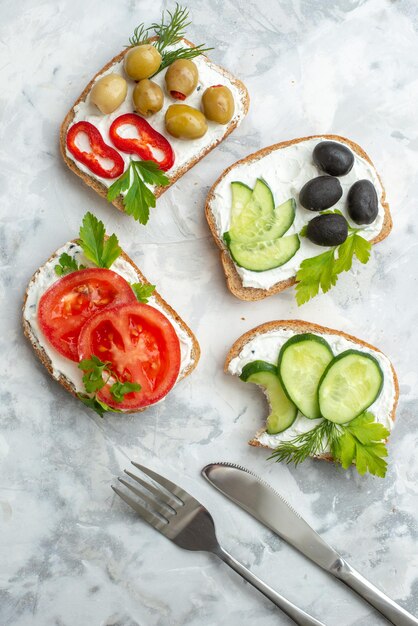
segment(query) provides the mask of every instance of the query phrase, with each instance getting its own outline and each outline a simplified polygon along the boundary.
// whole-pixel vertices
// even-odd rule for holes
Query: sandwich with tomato
[[[23,308],[23,328],[37,355],[53,377],[86,405],[102,416],[105,411],[130,413],[140,411],[162,400],[179,380],[191,373],[196,366],[200,355],[199,345],[191,330],[173,309],[159,295],[128,256],[120,248],[116,234],[107,237],[103,223],[89,212],[83,220],[78,239],[67,243],[53,254],[33,275],[26,291]]]

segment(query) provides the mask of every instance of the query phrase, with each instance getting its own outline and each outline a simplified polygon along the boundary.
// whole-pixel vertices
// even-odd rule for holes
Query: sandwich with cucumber
[[[387,441],[394,424],[399,388],[396,373],[389,359],[377,348],[355,337],[341,331],[298,320],[281,320],[263,324],[246,333],[235,342],[228,354],[225,365],[225,372],[238,376],[244,382],[257,386],[265,393],[268,403],[266,423],[250,441],[250,445],[270,449],[270,459],[298,464],[310,457],[334,461],[346,469],[354,465],[360,474],[368,473],[384,477],[387,467]]]
[[[26,290],[23,306],[23,329],[36,354],[53,378],[88,407],[103,417],[104,412],[131,413],[140,411],[164,399],[177,382],[189,375],[197,365],[200,353],[199,344],[189,327],[160,295],[135,264],[122,250],[115,234],[106,236],[104,224],[88,212],[83,219],[78,238],[63,245],[33,275]]]
[[[382,183],[370,159],[361,147],[352,141],[336,135],[322,135],[296,139],[276,144],[252,154],[229,167],[212,186],[206,201],[206,216],[210,229],[221,252],[221,259],[229,290],[241,300],[258,300],[280,292],[296,284],[296,301],[300,305],[321,292],[325,293],[335,285],[341,273],[350,270],[353,264],[368,262],[372,245],[384,239],[391,230],[392,222]]]

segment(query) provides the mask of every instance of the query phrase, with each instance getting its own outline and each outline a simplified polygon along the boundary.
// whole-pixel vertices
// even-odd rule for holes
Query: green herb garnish
[[[145,283],[131,283],[132,288],[138,301],[144,303],[148,303],[150,297],[153,293],[156,287],[157,286]]]
[[[339,431],[337,425],[329,421],[324,419],[310,431],[301,434],[288,441],[283,441],[271,455],[268,459],[275,459],[277,463],[283,461],[287,463],[293,462],[296,466],[308,458],[322,453],[328,442],[329,445],[339,437]]]
[[[390,433],[383,425],[375,421],[374,415],[370,412],[365,412],[344,426],[343,431],[339,438],[331,445],[331,451],[334,458],[340,461],[344,469],[349,468],[354,460],[357,471],[360,475],[364,475],[367,471],[371,474],[381,477],[385,476],[387,468],[387,463],[384,459],[388,454],[385,442]]]
[[[363,475],[368,471],[372,475],[384,477],[387,469],[387,463],[384,459],[387,455],[385,441],[390,432],[381,424],[375,421],[374,415],[369,412],[365,412],[347,424],[338,425],[324,419],[310,431],[299,435],[288,441],[281,442],[275,451],[268,458],[273,459],[277,462],[283,461],[287,463],[293,462],[297,465],[312,456],[320,455],[328,446],[335,460],[340,462],[343,468],[348,469],[354,461],[358,474]]]
[[[192,47],[181,47],[175,50],[167,51],[166,48],[174,45],[183,39],[186,29],[192,22],[188,21],[189,15],[189,10],[177,3],[173,13],[167,10],[167,24],[166,19],[165,12],[163,11],[160,23],[154,23],[148,28],[142,23],[135,28],[133,36],[129,40],[130,46],[136,46],[151,43],[158,49],[162,56],[162,61],[160,66],[154,75],[162,70],[178,59],[192,59],[213,48],[204,48],[204,44]],[[157,37],[155,41],[151,39]]]
[[[296,300],[298,305],[302,305],[310,299],[318,294],[320,287],[324,294],[337,282],[339,273],[350,270],[352,265],[354,256],[363,264],[367,263],[370,257],[371,243],[358,234],[362,230],[349,227],[350,233],[345,242],[338,246],[333,247],[329,250],[319,255],[303,260],[296,275],[297,284],[296,287]],[[306,226],[300,231],[302,236],[306,236]]]
[[[156,203],[156,199],[154,194],[145,183],[157,186],[166,186],[170,183],[169,179],[154,161],[149,160],[139,161],[130,161],[129,166],[122,176],[115,181],[108,189],[107,199],[110,203],[119,195],[123,192],[127,192],[122,200],[127,214],[132,216],[142,224],[146,224],[149,218],[149,211],[150,207],[155,207]]]
[[[122,252],[115,234],[113,234],[109,237],[105,237],[105,228],[103,222],[99,221],[92,213],[88,212],[84,217],[79,233],[79,238],[78,243],[81,247],[86,257],[98,267],[110,268],[114,261],[119,257]]]
[[[78,265],[75,259],[68,254],[63,252],[59,258],[59,264],[55,265],[54,269],[56,274],[59,276],[63,276],[69,273],[83,269],[85,269],[85,265]]]
[[[125,381],[121,381],[117,375],[110,368],[111,362],[104,362],[94,355],[89,359],[84,359],[77,366],[84,372],[82,380],[87,394],[95,394],[92,396],[81,394],[77,394],[80,400],[87,406],[103,417],[104,411],[121,412],[109,406],[97,398],[97,392],[105,386],[112,379],[114,381],[109,390],[112,396],[116,402],[122,402],[127,393],[135,392],[141,390],[141,384]]]

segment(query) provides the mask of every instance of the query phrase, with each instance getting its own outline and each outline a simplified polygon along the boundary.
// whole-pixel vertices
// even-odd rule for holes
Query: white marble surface
[[[110,483],[134,458],[181,483],[212,510],[222,544],[261,577],[328,625],[374,626],[385,622],[369,607],[209,487],[198,474],[205,463],[221,459],[239,462],[265,476],[359,571],[417,615],[418,438],[417,419],[417,259],[416,195],[418,191],[416,105],[418,98],[418,6],[413,0],[244,0],[190,0],[193,23],[190,39],[216,46],[212,56],[246,81],[253,99],[250,114],[239,130],[162,197],[146,229],[120,214],[84,185],[61,162],[58,147],[58,128],[65,113],[91,75],[123,46],[137,22],[159,18],[161,2],[122,0],[2,1],[0,30],[1,113],[0,340],[0,624],[18,626],[188,626],[289,624],[282,614],[220,562],[206,554],[183,552],[142,523],[111,492]],[[242,303],[227,292],[218,258],[203,216],[204,195],[222,169],[249,152],[274,142],[315,133],[335,132],[351,137],[369,152],[383,177],[395,221],[392,236],[376,248],[369,264],[345,275],[331,293],[297,309],[292,290],[259,303]],[[54,249],[76,234],[82,215],[89,208],[120,236],[122,245],[196,331],[203,351],[198,371],[177,387],[166,402],[139,415],[94,417],[48,377],[22,336],[19,314],[25,286],[33,271]],[[341,328],[375,343],[393,359],[402,385],[397,426],[390,443],[390,469],[385,480],[362,477],[311,461],[296,469],[267,462],[265,452],[247,447],[245,442],[261,424],[266,409],[257,390],[223,374],[222,363],[231,342],[259,322],[293,316]]]

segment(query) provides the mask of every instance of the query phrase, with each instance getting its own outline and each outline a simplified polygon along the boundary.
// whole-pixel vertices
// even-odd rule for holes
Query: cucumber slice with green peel
[[[382,390],[384,379],[384,375],[377,359],[370,354],[355,350],[347,350],[337,356],[330,362],[321,379],[318,390],[318,399],[321,415],[328,420],[338,424],[343,424],[351,421],[362,413],[375,402]]]
[[[261,272],[281,266],[290,260],[296,253],[300,246],[300,241],[298,235],[292,235],[275,239],[270,241],[262,241],[245,243],[236,241],[231,238],[229,233],[225,233],[224,238],[229,248],[230,253],[235,263],[239,266],[252,271]]]
[[[265,392],[271,408],[271,411],[267,419],[266,429],[268,434],[277,434],[284,431],[291,426],[296,418],[298,412],[297,408],[284,392],[278,376],[277,366],[260,360],[257,360],[244,366],[240,377],[243,381],[256,384],[263,388]]]
[[[235,182],[231,182],[232,203],[231,210],[231,225],[236,220],[250,199],[253,191],[250,187],[243,183],[238,181],[233,181]]]
[[[330,345],[321,337],[310,333],[303,333],[291,337],[281,348],[278,361],[278,373],[284,390],[288,397],[307,418],[316,419],[321,417],[318,399],[318,389],[319,383],[327,367],[334,358]]]
[[[231,213],[231,222],[229,231],[230,239],[240,241],[250,241],[257,237],[264,229],[263,225],[265,221],[272,217],[274,212],[274,201],[272,193],[268,185],[261,179],[257,179],[256,183],[250,198],[239,214],[237,212]]]

